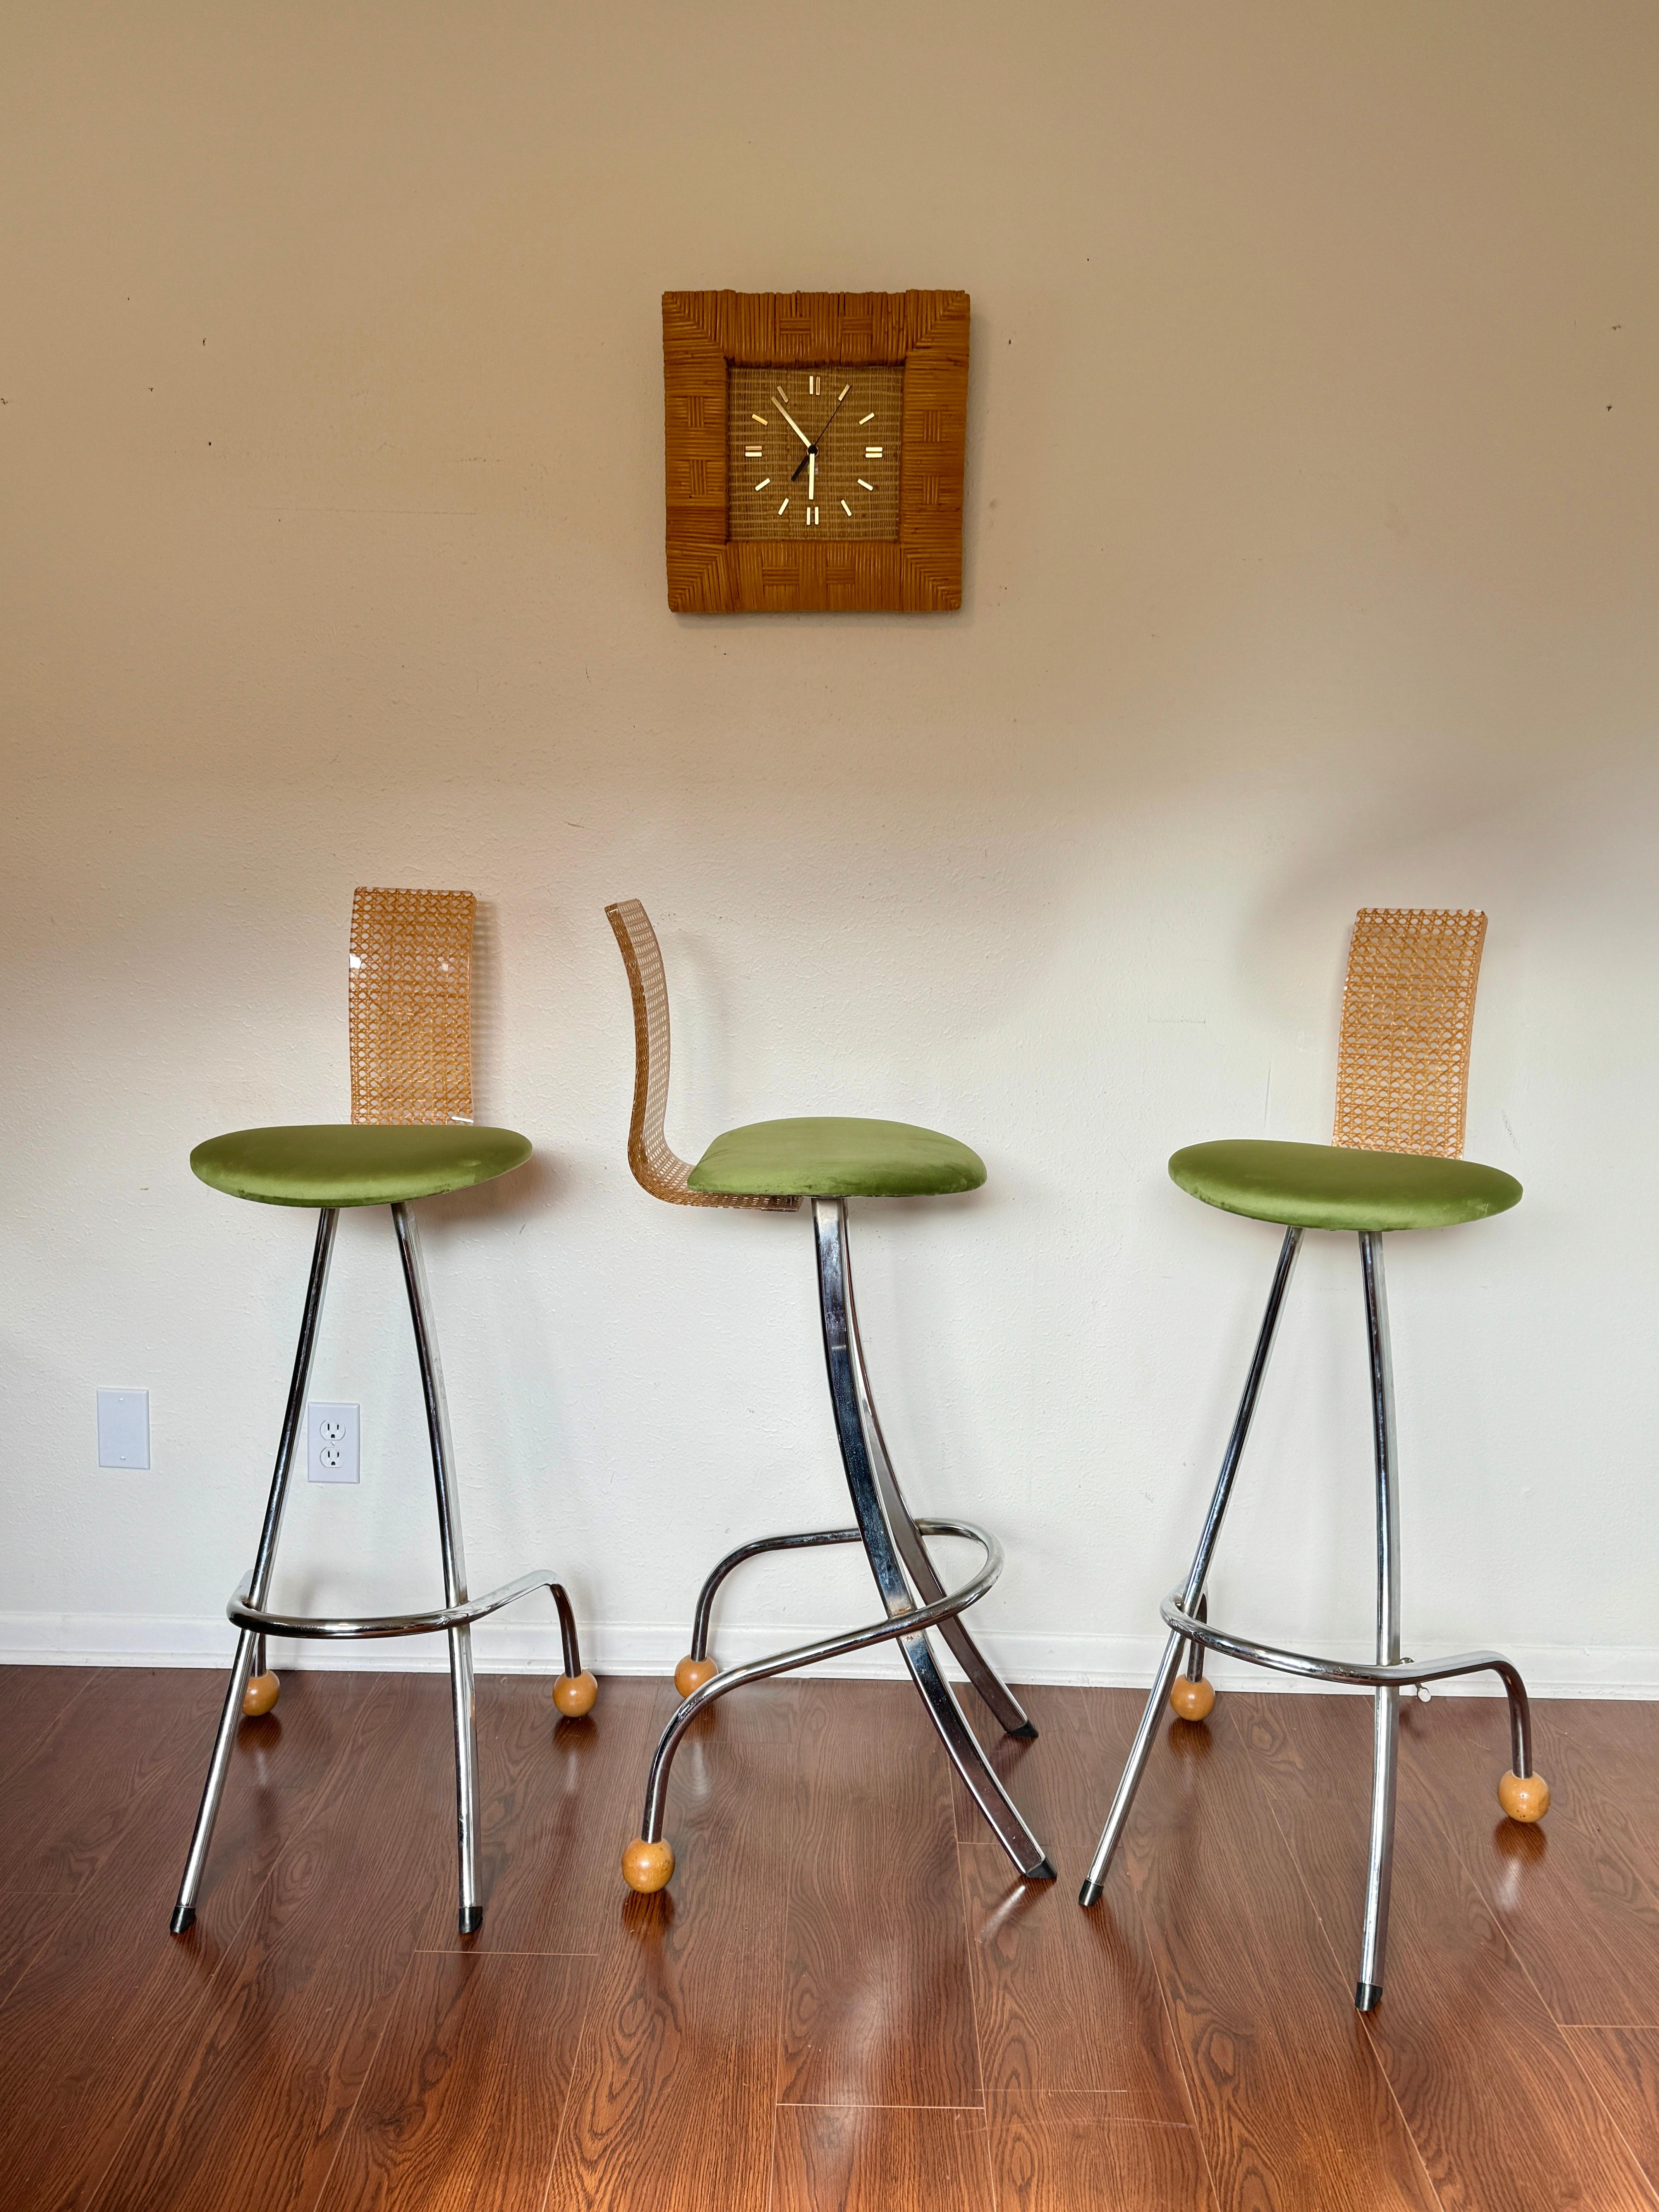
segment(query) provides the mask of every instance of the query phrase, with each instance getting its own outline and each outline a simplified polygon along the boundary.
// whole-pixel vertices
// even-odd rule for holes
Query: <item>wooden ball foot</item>
[[[1523,1778],[1510,1771],[1502,1776],[1498,1785],[1498,1796],[1504,1813],[1511,1820],[1522,1824],[1534,1823],[1542,1819],[1549,1808],[1551,1795],[1548,1783],[1537,1771]]]
[[[687,1698],[715,1675],[719,1670],[717,1664],[711,1657],[699,1659],[688,1656],[679,1662],[674,1672],[674,1684],[682,1699]]]
[[[251,1676],[245,1689],[242,1705],[243,1715],[250,1717],[261,1717],[271,1711],[277,1704],[280,1693],[280,1680],[275,1671]]]
[[[1183,1675],[1176,1677],[1171,1686],[1170,1702],[1174,1711],[1184,1720],[1195,1723],[1206,1719],[1214,1706],[1216,1694],[1213,1684],[1207,1677],[1194,1679]]]
[[[672,1848],[665,1839],[653,1843],[635,1838],[623,1853],[622,1866],[624,1879],[629,1887],[641,1894],[651,1894],[665,1887],[674,1873],[675,1861]]]
[[[552,1690],[553,1701],[561,1715],[568,1717],[580,1717],[591,1711],[597,1699],[598,1684],[591,1671],[585,1670],[576,1676],[562,1675],[556,1680]]]

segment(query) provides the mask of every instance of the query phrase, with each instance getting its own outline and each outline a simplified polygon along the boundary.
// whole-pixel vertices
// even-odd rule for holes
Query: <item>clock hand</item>
[[[817,453],[815,448],[809,448],[808,489],[807,495],[810,504],[815,498],[815,483]]]
[[[774,401],[774,404],[777,406],[778,411],[804,445],[811,450],[811,442],[779,401]]]
[[[804,456],[802,463],[798,465],[792,475],[791,482],[798,478],[806,462],[806,459],[816,453],[817,447],[838,413],[850,389],[849,385],[843,392],[817,434],[817,439],[808,443],[808,456]],[[798,430],[796,434],[801,434]]]

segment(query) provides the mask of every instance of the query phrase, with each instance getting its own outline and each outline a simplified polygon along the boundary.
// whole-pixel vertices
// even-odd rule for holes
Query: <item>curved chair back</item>
[[[648,1194],[668,1203],[790,1210],[799,1204],[794,1197],[772,1197],[698,1193],[686,1187],[691,1166],[675,1153],[665,1139],[665,1124],[670,1073],[670,1019],[666,985],[659,943],[643,905],[631,899],[608,905],[605,911],[617,940],[628,976],[633,1008],[635,1046],[635,1073],[628,1146],[628,1162],[636,1180]]]
[[[473,1119],[471,1059],[471,970],[476,899],[471,892],[359,887],[355,892],[351,925],[349,994],[351,1121],[360,1124],[469,1124]]]
[[[1356,916],[1342,1005],[1334,1142],[1338,1146],[1455,1158],[1462,1153],[1473,1015],[1486,921],[1486,914],[1462,910],[1361,909]]]

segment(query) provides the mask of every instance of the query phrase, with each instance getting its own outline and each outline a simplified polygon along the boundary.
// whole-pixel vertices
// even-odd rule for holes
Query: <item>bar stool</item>
[[[521,1166],[532,1148],[522,1135],[471,1124],[471,969],[475,901],[471,892],[358,888],[352,909],[349,990],[352,1122],[250,1129],[216,1137],[191,1152],[191,1168],[208,1185],[242,1200],[319,1211],[297,1351],[255,1563],[226,1607],[240,1635],[171,1929],[177,1935],[190,1928],[240,1718],[266,1714],[276,1705],[281,1685],[267,1663],[269,1635],[331,1640],[447,1633],[455,1749],[460,1930],[470,1933],[482,1924],[477,1861],[478,1810],[471,1624],[539,1588],[550,1591],[559,1618],[565,1671],[553,1686],[557,1711],[573,1717],[592,1709],[598,1686],[583,1667],[568,1595],[547,1569],[533,1571],[477,1598],[468,1595],[447,1407],[412,1200],[483,1183]],[[305,1411],[307,1385],[340,1208],[389,1206],[413,1325],[435,1487],[445,1601],[441,1608],[368,1618],[319,1618],[279,1612],[267,1604],[278,1535]]]
[[[1334,1138],[1330,1146],[1244,1139],[1190,1146],[1172,1156],[1169,1173],[1181,1188],[1210,1206],[1286,1227],[1264,1316],[1206,1518],[1188,1575],[1160,1607],[1170,1638],[1079,1899],[1085,1909],[1096,1904],[1125,1826],[1166,1697],[1182,1719],[1200,1722],[1214,1706],[1214,1686],[1202,1674],[1205,1648],[1294,1675],[1368,1686],[1374,1691],[1372,1805],[1357,2009],[1372,2010],[1382,1996],[1394,1837],[1399,1692],[1483,1670],[1498,1674],[1507,1694],[1513,1766],[1497,1785],[1504,1814],[1519,1823],[1541,1820],[1550,1803],[1547,1783],[1533,1770],[1529,1701],[1519,1671],[1497,1651],[1473,1650],[1429,1665],[1401,1659],[1399,1516],[1393,1383],[1383,1269],[1385,1234],[1475,1221],[1513,1207],[1522,1188],[1504,1171],[1462,1160],[1472,1017],[1487,917],[1480,913],[1364,909],[1356,918],[1343,1000]],[[1369,1354],[1377,1525],[1376,1663],[1357,1665],[1277,1648],[1211,1626],[1204,1589],[1303,1236],[1308,1228],[1358,1232]],[[1186,1674],[1176,1679],[1183,1643],[1191,1656]]]
[[[848,1198],[938,1195],[973,1190],[985,1182],[985,1166],[969,1148],[933,1130],[877,1120],[799,1118],[744,1126],[716,1138],[694,1169],[673,1153],[663,1133],[669,1079],[670,1015],[659,946],[642,905],[632,899],[606,908],[627,969],[635,1018],[635,1077],[627,1157],[635,1178],[651,1195],[672,1204],[789,1210],[811,1199],[823,1332],[832,1408],[856,1525],[762,1538],[733,1549],[712,1569],[697,1598],[690,1651],[674,1674],[683,1702],[666,1724],[650,1765],[641,1833],[623,1852],[624,1880],[645,1894],[664,1888],[674,1872],[674,1851],[662,1833],[667,1788],[674,1753],[696,1716],[738,1686],[894,1639],[950,1758],[1023,1879],[1053,1880],[1054,1868],[981,1748],[933,1650],[928,1632],[938,1629],[997,1723],[1012,1736],[1033,1739],[1037,1730],[980,1649],[960,1615],[993,1588],[1004,1564],[1001,1547],[989,1532],[964,1520],[913,1516],[894,1474],[872,1401],[859,1334],[848,1247]],[[721,1583],[738,1565],[768,1552],[862,1543],[886,1616],[880,1621],[720,1670],[708,1654],[710,1610]],[[939,1534],[966,1538],[981,1547],[984,1563],[969,1580],[947,1592],[925,1541]]]

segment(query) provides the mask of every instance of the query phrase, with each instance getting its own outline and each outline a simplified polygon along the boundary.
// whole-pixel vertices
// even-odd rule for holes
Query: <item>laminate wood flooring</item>
[[[674,1770],[668,1826],[680,1865],[668,1893],[635,1899],[618,1875],[670,1686],[611,1678],[591,1719],[560,1722],[541,1679],[479,1680],[485,1923],[475,1937],[456,1933],[447,1685],[437,1675],[289,1674],[275,1714],[243,1725],[195,1929],[177,1940],[167,1929],[221,1688],[206,1672],[0,1669],[0,2203],[33,2212],[1659,2212],[1659,1706],[1563,1703],[1538,1708],[1539,1758],[1557,1799],[1540,1830],[1504,1823],[1492,1790],[1508,1759],[1501,1705],[1451,1698],[1405,1711],[1391,1948],[1382,2007],[1363,2021],[1352,2009],[1369,1794],[1366,1700],[1224,1693],[1206,1726],[1167,1723],[1100,1908],[1085,1916],[1075,1893],[1139,1710],[1133,1692],[1038,1688],[1024,1692],[1039,1741],[985,1740],[1058,1866],[1057,1883],[1019,1885],[957,1779],[907,1684],[803,1681],[757,1685],[695,1724]]]

